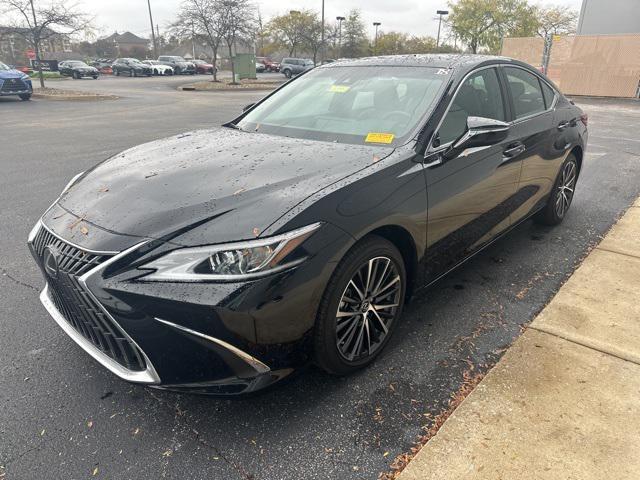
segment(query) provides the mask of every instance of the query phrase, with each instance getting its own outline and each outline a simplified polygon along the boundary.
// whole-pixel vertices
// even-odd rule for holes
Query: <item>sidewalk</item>
[[[563,479],[569,480],[640,479],[640,198],[583,263],[531,325],[409,464],[399,477],[400,480],[435,479],[439,480],[488,479],[494,480]]]

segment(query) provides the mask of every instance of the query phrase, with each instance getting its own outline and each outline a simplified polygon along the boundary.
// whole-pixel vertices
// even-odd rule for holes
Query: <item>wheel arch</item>
[[[378,227],[367,233],[363,238],[371,235],[375,235],[384,238],[393,244],[400,252],[403,258],[407,275],[407,284],[405,300],[410,299],[416,283],[418,275],[418,257],[416,244],[412,236],[409,231],[400,225],[391,224]]]
[[[580,145],[576,145],[570,152],[570,154],[573,154],[576,159],[578,168],[578,175],[580,174],[582,167],[584,153],[583,149]]]

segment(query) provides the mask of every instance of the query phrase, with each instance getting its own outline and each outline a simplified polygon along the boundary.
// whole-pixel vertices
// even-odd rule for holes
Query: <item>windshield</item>
[[[0,71],[6,71],[11,70],[7,65],[1,62],[0,63]]]
[[[89,66],[85,63],[80,61],[71,61],[66,63],[72,66],[83,67],[87,67]]]
[[[238,127],[244,130],[298,138],[304,138],[355,144],[401,144],[414,130],[433,105],[448,77],[448,72],[435,68],[395,66],[352,66],[315,69],[281,89],[251,111],[238,123]]]

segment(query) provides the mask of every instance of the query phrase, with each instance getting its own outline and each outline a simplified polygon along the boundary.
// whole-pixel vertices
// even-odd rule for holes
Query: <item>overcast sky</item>
[[[437,22],[435,14],[436,9],[446,8],[447,0],[325,0],[326,20],[334,20],[337,15],[345,16],[350,9],[357,8],[362,11],[364,20],[373,32],[372,22],[377,21],[382,23],[381,29],[387,31],[394,30],[403,31],[416,35],[437,35]],[[116,31],[120,32],[128,30],[138,35],[150,37],[147,0],[80,0],[79,2],[87,13],[94,16],[96,25],[100,30],[100,35],[107,35]],[[321,0],[255,0],[264,19],[293,10],[310,9],[321,10]],[[180,0],[151,0],[154,22],[158,23],[161,29],[171,23],[180,5]],[[576,9],[580,8],[582,0],[533,0],[542,5],[554,4]]]

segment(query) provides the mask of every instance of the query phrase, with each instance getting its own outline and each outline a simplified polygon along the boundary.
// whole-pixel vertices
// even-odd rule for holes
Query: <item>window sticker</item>
[[[389,144],[393,142],[395,135],[391,133],[383,133],[371,132],[366,136],[365,143],[374,143]]]
[[[332,85],[329,90],[330,92],[335,93],[345,93],[349,91],[351,87],[344,85]]]

